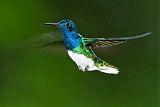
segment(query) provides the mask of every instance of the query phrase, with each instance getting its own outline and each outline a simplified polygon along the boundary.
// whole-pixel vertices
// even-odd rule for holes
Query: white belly
[[[89,71],[98,70],[105,73],[114,74],[118,74],[119,71],[115,68],[110,67],[106,66],[101,66],[97,67],[92,59],[87,58],[87,57],[82,54],[78,54],[71,51],[68,51],[68,53],[71,58],[77,65],[79,69],[80,70],[85,71]]]
[[[80,70],[85,71],[86,70],[87,71],[91,69],[91,67],[94,67],[95,65],[92,59],[87,58],[87,57],[82,54],[73,53],[72,51],[68,51],[68,53],[72,60],[76,63]]]

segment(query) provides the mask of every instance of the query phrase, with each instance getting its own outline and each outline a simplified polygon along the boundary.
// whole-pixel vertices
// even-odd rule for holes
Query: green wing
[[[88,46],[92,48],[107,47],[113,46],[116,45],[126,42],[126,41],[140,38],[147,36],[151,34],[151,32],[149,32],[147,33],[135,36],[127,37],[112,38],[84,38],[82,39],[84,44],[87,46]]]

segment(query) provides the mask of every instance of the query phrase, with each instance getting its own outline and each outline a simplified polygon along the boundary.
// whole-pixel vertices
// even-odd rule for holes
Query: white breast
[[[106,66],[98,66],[100,67],[95,66],[95,64],[93,60],[89,58],[88,59],[85,55],[81,54],[78,54],[71,51],[68,51],[68,53],[71,58],[77,65],[80,70],[85,71],[89,71],[98,70],[105,73],[113,74],[117,74],[119,71],[117,69]]]
[[[82,54],[78,54],[71,51],[68,51],[68,53],[72,60],[78,65],[79,69],[83,71],[88,70],[89,67],[93,67],[94,65],[94,64],[93,60],[88,58]]]

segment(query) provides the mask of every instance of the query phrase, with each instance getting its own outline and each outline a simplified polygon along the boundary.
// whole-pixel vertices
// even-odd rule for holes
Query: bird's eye
[[[70,27],[70,24],[68,23],[65,24],[66,27]]]

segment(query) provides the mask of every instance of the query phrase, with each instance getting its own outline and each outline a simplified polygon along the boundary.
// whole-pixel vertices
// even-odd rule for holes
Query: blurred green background
[[[159,7],[160,5],[158,0],[78,0],[0,0],[0,107],[159,107],[159,67],[158,69],[159,61],[159,45],[158,43],[160,39],[159,20],[160,16]],[[127,36],[139,34],[146,32],[152,32],[153,34],[145,38],[132,41],[114,47],[95,50],[96,54],[101,58],[114,65],[120,68],[120,73],[117,75],[110,75],[98,72],[80,72],[72,61],[65,52],[58,51],[50,53],[38,52],[33,52],[32,50],[23,48],[15,48],[17,44],[21,47],[21,43],[26,40],[30,39],[47,32],[58,31],[58,29],[53,27],[44,26],[44,22],[56,22],[68,18],[72,19],[77,25],[78,30],[80,34],[86,37],[112,37]]]

